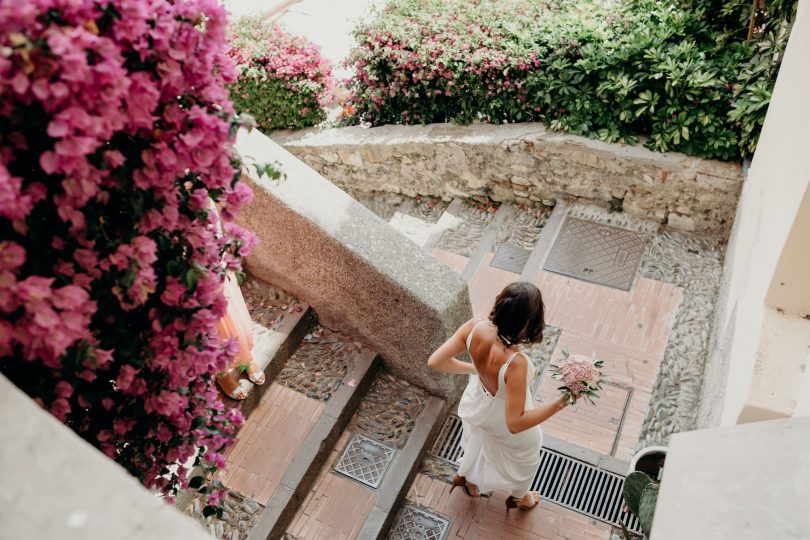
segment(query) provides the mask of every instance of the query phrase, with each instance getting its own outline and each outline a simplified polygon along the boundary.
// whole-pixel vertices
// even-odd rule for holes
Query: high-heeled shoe
[[[535,492],[530,492],[536,495],[536,497],[533,504],[529,506],[521,504],[522,498],[517,498],[512,496],[508,496],[506,500],[506,510],[507,516],[511,509],[516,508],[520,510],[528,511],[533,509],[539,505],[540,499],[539,495]]]
[[[465,477],[459,475],[455,475],[452,480],[450,493],[457,487],[461,486],[466,494],[470,497],[480,497],[480,492],[476,493],[470,490],[470,486],[475,487],[475,491],[479,490],[472,484],[468,484]]]

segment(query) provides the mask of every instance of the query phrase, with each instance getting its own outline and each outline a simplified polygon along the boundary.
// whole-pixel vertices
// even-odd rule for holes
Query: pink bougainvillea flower
[[[226,270],[240,270],[240,260],[256,241],[249,233],[226,223],[219,238],[206,211],[211,197],[223,206],[222,219],[227,223],[251,196],[234,164],[233,135],[238,124],[226,88],[238,75],[225,48],[226,11],[215,0],[28,0],[0,0],[0,115],[5,120],[0,142],[0,369],[38,403],[133,473],[146,485],[170,497],[187,481],[183,470],[165,475],[166,466],[186,461],[202,448],[225,452],[243,418],[226,411],[215,388],[215,375],[230,365],[236,345],[220,339],[215,327],[226,306],[220,290]],[[315,67],[304,61],[305,50],[296,59],[300,73],[316,77]],[[205,458],[209,469],[224,466],[222,458]],[[222,496],[213,488],[212,501]]]

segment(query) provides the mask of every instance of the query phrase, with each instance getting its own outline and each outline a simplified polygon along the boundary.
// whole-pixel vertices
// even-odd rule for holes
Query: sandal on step
[[[226,395],[232,399],[239,401],[244,400],[248,395],[250,384],[247,380],[241,379],[237,382],[231,375],[226,374],[218,377],[216,379],[220,387]]]
[[[511,496],[507,497],[506,502],[506,509],[507,515],[511,509],[515,508],[526,511],[530,510],[538,506],[540,502],[540,498],[539,493],[535,492],[529,492],[532,496],[534,503],[530,505],[521,504],[523,498],[518,498]]]
[[[262,369],[258,365],[251,361],[248,365],[246,372],[250,381],[256,385],[261,385],[265,383],[265,375]]]

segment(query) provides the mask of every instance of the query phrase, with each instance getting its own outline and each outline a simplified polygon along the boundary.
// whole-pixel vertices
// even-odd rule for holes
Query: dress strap
[[[486,321],[482,319],[477,322],[473,327],[468,335],[466,339],[466,347],[469,354],[470,350],[473,334],[475,330],[481,323]]]
[[[517,355],[522,354],[519,350],[510,355],[504,363],[501,368],[499,372],[499,388],[504,386],[505,380],[504,381],[506,371],[513,360]]]

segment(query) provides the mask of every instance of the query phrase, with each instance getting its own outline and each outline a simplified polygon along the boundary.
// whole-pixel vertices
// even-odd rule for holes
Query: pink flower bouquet
[[[568,397],[570,404],[575,404],[578,398],[582,397],[591,404],[595,404],[593,400],[598,398],[598,393],[601,389],[603,379],[601,371],[604,362],[584,355],[569,355],[564,351],[565,359],[557,365],[552,365],[552,377],[563,382],[562,386],[557,388]]]

